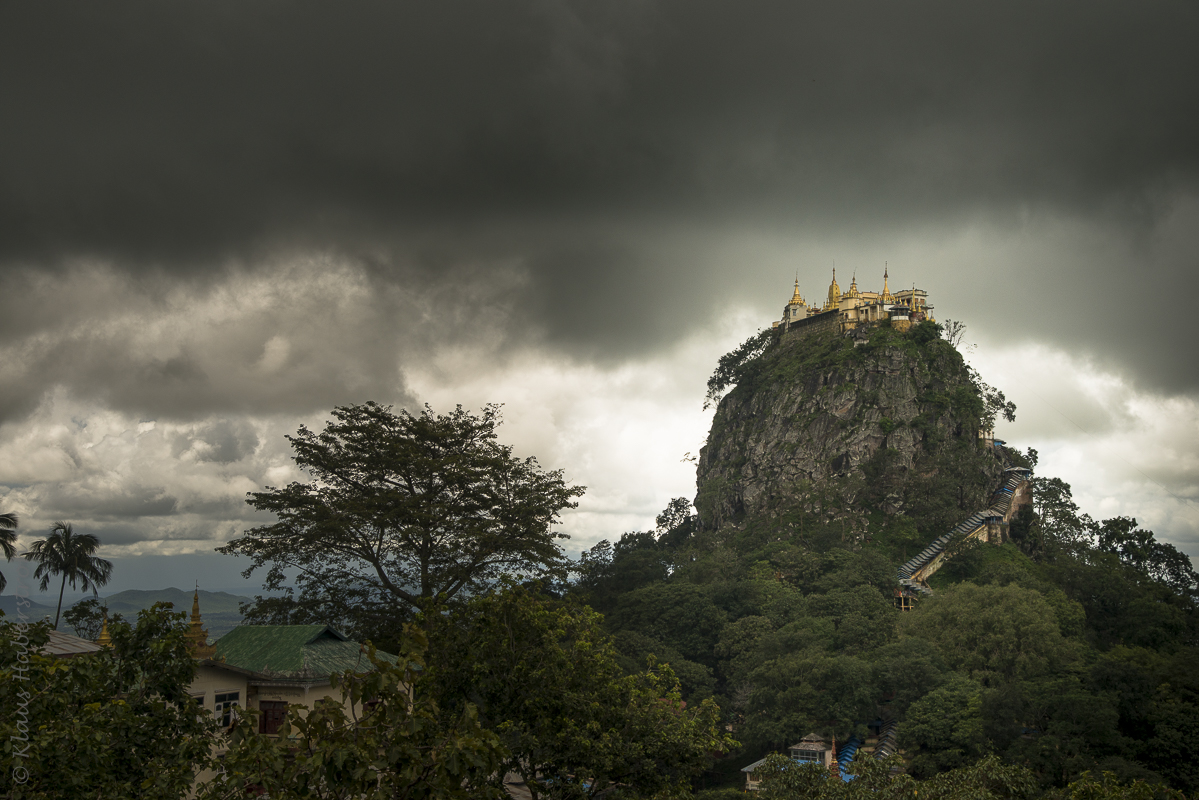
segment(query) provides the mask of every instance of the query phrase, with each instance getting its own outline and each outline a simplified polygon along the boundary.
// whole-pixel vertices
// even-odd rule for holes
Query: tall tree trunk
[[[65,588],[66,573],[64,571],[60,591],[60,596],[58,602],[58,607],[56,612],[56,616],[54,628],[56,631],[58,625],[61,612],[62,599]]]

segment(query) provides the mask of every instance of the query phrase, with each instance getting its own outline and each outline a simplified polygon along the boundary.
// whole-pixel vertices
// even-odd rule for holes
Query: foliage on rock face
[[[567,485],[561,471],[543,471],[534,458],[518,459],[509,447],[498,443],[499,406],[488,405],[478,417],[461,409],[440,416],[428,408],[416,415],[371,403],[336,408],[321,434],[303,427],[290,439],[296,464],[312,476],[312,481],[250,493],[248,501],[255,509],[276,515],[277,521],[250,530],[217,551],[250,557],[252,564],[243,574],[266,567],[266,588],[279,589],[285,584],[285,569],[298,568],[299,597],[260,599],[247,618],[257,622],[338,621],[359,637],[386,626],[396,618],[449,601],[461,593],[478,593],[501,575],[564,575],[565,562],[554,527],[562,509],[573,508],[584,489]]]
[[[751,340],[726,357],[713,379],[731,370],[737,386],[721,399],[698,466],[696,503],[704,529],[716,529],[764,514],[817,509],[821,516],[859,516],[865,509],[907,514],[937,528],[955,514],[982,503],[995,484],[1003,465],[990,449],[979,448],[978,431],[993,425],[994,416],[1014,417],[1015,407],[977,376],[930,322],[926,337],[922,325],[905,335],[885,327],[872,329],[861,347],[832,332]]]
[[[91,798],[145,798],[149,800],[181,799],[191,787],[193,775],[208,761],[215,727],[209,714],[199,713],[188,692],[197,667],[189,652],[185,616],[158,605],[140,613],[135,627],[123,622],[109,623],[113,649],[61,660],[36,652],[49,636],[45,623],[23,626],[7,622],[0,624],[0,732],[6,769],[0,776],[0,796],[44,800]]]
[[[427,640],[419,629],[405,627],[397,665],[378,658],[373,647],[366,646],[363,661],[374,669],[360,674],[352,671],[333,676],[333,689],[343,692],[343,701],[327,700],[306,713],[291,707],[278,739],[257,735],[257,712],[243,712],[232,733],[233,742],[224,759],[221,772],[201,789],[201,800],[229,800],[258,795],[287,800],[390,800],[504,798],[501,764],[508,755],[496,734],[483,728],[473,705],[439,706],[430,696],[428,679],[421,674]]]
[[[747,367],[764,352],[776,336],[774,329],[762,329],[745,341],[734,350],[720,358],[716,369],[708,381],[704,406],[705,410],[719,401],[724,392],[743,378]]]
[[[510,755],[503,768],[521,775],[534,797],[573,798],[594,797],[619,785],[622,797],[651,797],[679,791],[707,764],[710,752],[730,749],[735,744],[719,727],[719,710],[711,700],[690,704],[683,703],[675,676],[667,666],[652,666],[627,675],[616,662],[616,651],[597,614],[586,607],[538,598],[528,591],[516,588],[470,601],[463,610],[440,619],[429,629],[436,645],[431,661],[431,676],[444,703],[474,703],[485,726],[498,732]]]

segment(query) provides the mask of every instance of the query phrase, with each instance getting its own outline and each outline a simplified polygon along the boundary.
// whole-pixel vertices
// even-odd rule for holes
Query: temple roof
[[[216,641],[215,660],[236,668],[267,677],[301,679],[326,678],[333,673],[350,670],[369,671],[372,667],[361,645],[352,641],[331,626],[315,624],[311,625],[240,625]],[[394,664],[397,657],[378,651],[377,656]]]

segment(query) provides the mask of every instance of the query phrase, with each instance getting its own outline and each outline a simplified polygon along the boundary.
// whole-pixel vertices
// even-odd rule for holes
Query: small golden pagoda
[[[99,646],[111,648],[112,646],[112,640],[107,628],[107,610],[105,607],[102,625],[102,629],[96,642]]]
[[[827,301],[824,307],[824,311],[839,309],[841,297],[841,292],[836,280],[835,265],[832,270],[832,281],[829,287]]]
[[[792,297],[789,304],[805,306],[806,304],[800,292],[798,282],[798,274],[795,280],[793,296]]]
[[[197,659],[209,659],[215,655],[216,647],[207,643],[209,635],[207,631],[203,626],[199,608],[198,589],[198,584],[193,599],[189,631],[187,635],[190,643],[189,648],[193,657]]]
[[[856,272],[852,278],[851,284],[849,289],[845,296],[847,299],[859,299],[861,296],[856,284]]]

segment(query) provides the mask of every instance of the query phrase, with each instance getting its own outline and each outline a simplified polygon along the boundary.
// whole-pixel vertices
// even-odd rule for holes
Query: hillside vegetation
[[[1031,769],[1044,787],[1063,786],[1090,769],[1109,770],[1122,779],[1161,780],[1188,792],[1199,790],[1199,763],[1189,753],[1199,738],[1199,632],[1194,573],[1187,558],[1125,518],[1095,522],[1073,504],[1069,485],[1041,475],[1034,479],[1034,506],[1013,519],[1007,544],[966,547],[932,581],[936,594],[902,614],[893,605],[898,564],[986,503],[1005,465],[1035,466],[1036,454],[990,447],[977,437],[997,413],[1014,412],[927,323],[906,336],[882,327],[863,348],[833,334],[779,341],[767,332],[742,360],[726,357],[713,381],[736,386],[721,400],[699,466],[695,516],[684,498],[671,503],[654,531],[630,533],[585,552],[575,592],[604,614],[627,669],[642,668],[650,655],[671,665],[689,700],[716,697],[742,746],[706,775],[708,785],[739,784],[739,768],[814,731],[842,742],[879,716],[898,719],[907,772],[921,778],[977,762],[990,753]]]

